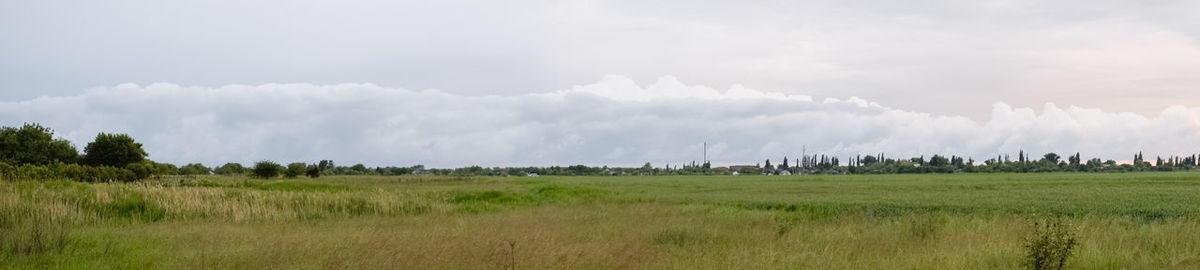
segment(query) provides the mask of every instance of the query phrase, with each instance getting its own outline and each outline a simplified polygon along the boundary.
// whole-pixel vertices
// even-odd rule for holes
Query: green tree
[[[136,142],[129,136],[125,134],[115,134],[99,133],[94,142],[88,144],[85,148],[85,162],[90,165],[99,166],[124,167],[130,164],[144,161],[147,154],[142,148],[142,144]]]
[[[320,177],[322,171],[320,166],[315,164],[313,165],[308,165],[305,172],[306,176],[310,177],[311,178],[316,178]]]
[[[6,127],[0,128],[0,162],[10,163],[15,165],[26,164],[44,165],[56,162],[73,163],[78,161],[79,155],[75,147],[71,145],[69,141],[53,138],[54,131],[38,124],[26,124],[19,128]]]
[[[928,163],[931,166],[937,167],[949,165],[950,161],[946,158],[943,156],[938,155],[934,154],[930,159]]]
[[[321,160],[317,165],[318,169],[322,171],[332,169],[336,166],[332,160]]]
[[[1060,160],[1060,156],[1058,154],[1054,153],[1048,153],[1044,155],[1042,160],[1050,164],[1058,164]]]
[[[253,169],[253,175],[256,177],[265,179],[274,178],[278,176],[283,172],[285,168],[281,165],[277,163],[270,161],[263,160],[256,163]]]
[[[867,166],[865,165],[870,165],[877,162],[878,160],[876,157],[868,155],[869,156],[862,157],[859,161],[860,165]]]
[[[285,177],[290,178],[295,178],[305,174],[308,166],[304,163],[292,163],[287,166],[287,168],[284,173]]]

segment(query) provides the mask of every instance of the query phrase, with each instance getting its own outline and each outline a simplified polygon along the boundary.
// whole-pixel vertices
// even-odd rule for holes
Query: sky
[[[162,162],[218,164],[269,159],[284,162],[332,159],[342,164],[455,166],[588,165],[654,166],[702,159],[702,144],[709,142],[709,157],[715,164],[745,164],[808,152],[845,156],[884,152],[893,157],[939,154],[972,156],[978,160],[1019,151],[1081,153],[1086,157],[1127,160],[1137,151],[1163,156],[1200,152],[1200,52],[1200,1],[324,1],[0,1],[0,127],[40,122],[81,148],[99,132],[128,133],[145,144],[151,159]]]

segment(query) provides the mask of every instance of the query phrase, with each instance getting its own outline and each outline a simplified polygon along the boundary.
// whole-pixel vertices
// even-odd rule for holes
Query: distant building
[[[791,175],[792,173],[790,171],[786,170],[782,170],[778,175]]]
[[[526,177],[537,177],[540,176],[536,173],[527,173]]]

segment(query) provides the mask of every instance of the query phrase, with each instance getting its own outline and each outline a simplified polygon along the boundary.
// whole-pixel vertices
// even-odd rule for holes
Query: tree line
[[[126,134],[99,133],[94,140],[86,145],[81,154],[69,141],[55,137],[52,129],[36,124],[26,124],[20,127],[0,127],[0,177],[7,179],[37,179],[66,178],[84,181],[133,181],[143,179],[173,166],[168,164],[156,163],[145,158],[149,155],[142,149],[142,145]]]
[[[785,156],[777,166],[769,160],[754,165],[723,167],[712,167],[709,162],[668,164],[658,168],[647,163],[640,167],[595,167],[583,165],[536,167],[487,167],[475,166],[447,169],[427,168],[421,165],[402,167],[368,167],[362,164],[339,166],[331,160],[322,160],[316,163],[293,162],[285,165],[267,160],[257,162],[250,167],[234,162],[211,168],[197,162],[181,166],[150,161],[141,144],[126,134],[101,133],[80,152],[69,141],[54,137],[54,130],[35,124],[0,128],[0,179],[41,179],[64,178],[91,182],[114,181],[135,181],[155,175],[246,175],[260,178],[293,177],[319,177],[323,175],[379,175],[383,176],[416,175],[530,176],[541,175],[586,176],[670,175],[857,174],[975,173],[1098,172],[1123,172],[1191,170],[1200,166],[1198,155],[1157,157],[1152,162],[1137,152],[1130,163],[1120,164],[1113,160],[1083,159],[1078,152],[1064,158],[1056,153],[1047,153],[1036,158],[1021,150],[1014,159],[1007,155],[1000,155],[980,162],[968,157],[935,155],[906,158],[890,158],[882,154],[852,156],[844,161],[835,156],[814,155],[791,159]]]
[[[1053,152],[1034,157],[1022,150],[1013,158],[1008,155],[1001,155],[979,162],[970,157],[933,155],[927,158],[923,156],[897,159],[888,158],[883,154],[850,157],[847,162],[842,162],[836,157],[821,155],[805,156],[794,160],[794,164],[790,167],[786,156],[783,163],[773,167],[768,159],[764,165],[746,169],[743,173],[760,174],[780,174],[786,172],[792,174],[902,174],[925,173],[1028,173],[1051,172],[1111,172],[1172,171],[1185,171],[1200,167],[1200,160],[1196,154],[1185,156],[1156,157],[1153,162],[1144,158],[1144,154],[1140,152],[1133,155],[1132,162],[1120,163],[1114,160],[1103,160],[1096,158],[1084,160],[1079,152],[1065,157]]]

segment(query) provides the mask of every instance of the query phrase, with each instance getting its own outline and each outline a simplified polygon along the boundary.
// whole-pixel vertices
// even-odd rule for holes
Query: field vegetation
[[[155,176],[139,182],[80,182],[63,179],[0,179],[0,268],[130,269],[285,268],[313,269],[370,268],[437,269],[1053,269],[1193,269],[1200,266],[1200,173],[1188,172],[1108,174],[1093,173],[770,176],[546,177],[418,176],[327,176],[319,178],[265,179],[242,176]]]

